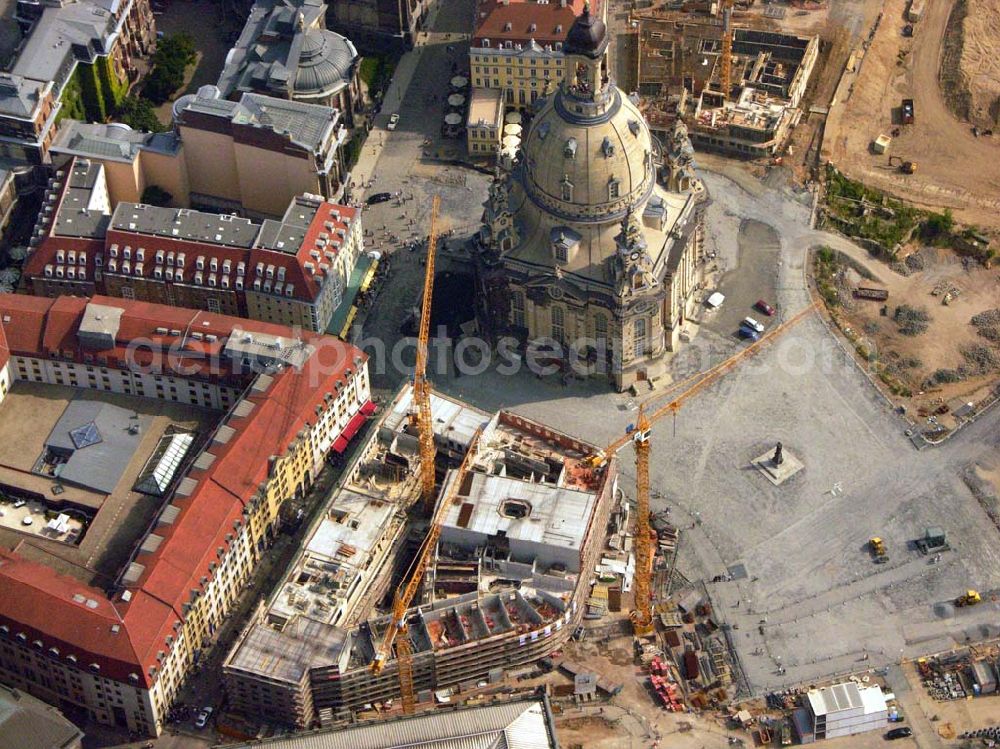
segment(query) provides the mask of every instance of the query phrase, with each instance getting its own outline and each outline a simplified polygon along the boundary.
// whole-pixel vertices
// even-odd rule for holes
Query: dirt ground
[[[953,405],[956,400],[978,400],[996,380],[998,372],[923,390],[922,383],[938,369],[955,369],[964,363],[963,349],[976,345],[990,345],[970,322],[973,315],[1000,306],[1000,271],[986,269],[974,262],[966,264],[950,249],[926,247],[917,250],[925,268],[904,276],[877,262],[860,258],[851,258],[876,277],[877,282],[869,282],[852,270],[847,272],[846,287],[852,289],[859,285],[877,286],[889,290],[887,316],[881,315],[882,303],[853,299],[849,292],[841,294],[845,313],[854,332],[862,336],[869,349],[875,351],[882,362],[899,362],[896,375],[912,389],[915,395],[906,404],[913,409],[925,408],[932,411],[943,403]],[[920,336],[902,335],[892,316],[896,307],[903,304],[926,309],[930,316],[929,329]],[[947,305],[942,304],[943,292],[956,288],[961,293]],[[954,425],[947,414],[938,417],[946,428]]]
[[[907,0],[885,0],[882,19],[870,47],[859,64],[853,84],[837,104],[843,111],[828,121],[823,147],[825,156],[847,175],[924,207],[952,209],[958,222],[997,229],[1000,223],[1000,137],[974,137],[969,124],[958,119],[950,111],[937,79],[948,17],[955,0],[928,3],[925,17],[914,26],[914,37],[907,38],[902,35]],[[907,176],[888,166],[888,156],[871,153],[871,141],[880,134],[890,134],[897,130],[888,154],[917,162],[917,174]],[[915,124],[901,125],[900,104],[902,98],[914,98]]]
[[[961,0],[956,3],[945,39],[945,60],[948,68],[942,70],[942,82],[948,102],[957,116],[983,128],[993,128],[1000,124],[1000,1],[992,0]]]

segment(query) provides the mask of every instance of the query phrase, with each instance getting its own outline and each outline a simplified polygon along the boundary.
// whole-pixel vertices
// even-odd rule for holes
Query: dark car
[[[758,299],[754,306],[757,310],[764,314],[768,316],[773,316],[775,313],[775,309],[765,301],[762,299]]]
[[[885,735],[886,740],[892,740],[910,737],[912,734],[912,730],[908,727],[899,727],[888,731]]]
[[[754,342],[758,341],[760,337],[760,333],[746,325],[741,324],[738,331],[740,338],[749,339]]]
[[[380,192],[372,195],[367,198],[366,203],[369,205],[379,204],[391,200],[392,196],[390,192]]]

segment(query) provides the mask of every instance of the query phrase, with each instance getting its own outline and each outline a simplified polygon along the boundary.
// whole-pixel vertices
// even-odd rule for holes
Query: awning
[[[377,406],[373,401],[369,400],[361,407],[360,412],[366,416],[370,416],[377,410]]]
[[[359,287],[359,292],[363,293],[368,290],[374,277],[379,263],[377,259],[373,259],[373,261],[366,272]]]
[[[338,453],[342,453],[348,445],[348,440],[341,436],[336,439],[332,446],[332,450]]]
[[[351,326],[357,313],[357,306],[352,306],[349,311],[346,321],[338,334],[338,337],[346,341],[350,332]]]
[[[355,435],[367,418],[364,413],[358,412],[351,419],[341,434],[341,438],[349,440]]]

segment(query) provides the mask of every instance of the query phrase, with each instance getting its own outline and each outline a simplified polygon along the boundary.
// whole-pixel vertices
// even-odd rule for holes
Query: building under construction
[[[507,669],[536,660],[560,648],[581,621],[593,581],[591,577],[604,552],[615,495],[617,466],[615,459],[596,469],[585,461],[597,448],[508,411],[489,414],[435,393],[431,401],[440,490],[440,536],[421,589],[406,616],[417,702],[431,702],[433,690],[501,682]],[[273,722],[303,727],[336,722],[400,697],[400,679],[395,657],[378,670],[370,668],[391,617],[378,608],[414,551],[412,541],[427,535],[427,523],[415,509],[420,505],[419,447],[412,421],[413,393],[407,385],[388,408],[309,533],[302,552],[234,646],[223,667],[230,703],[236,710]],[[454,470],[472,445],[465,472]]]
[[[801,116],[800,106],[819,52],[819,37],[799,36],[737,26],[743,19],[737,16],[732,29],[728,91],[724,83],[726,76],[723,63],[724,23],[720,14],[659,8],[635,15],[639,25],[638,81],[643,111],[653,132],[663,140],[678,117],[684,121],[694,147],[753,159],[778,154]],[[722,4],[712,4],[713,11]]]

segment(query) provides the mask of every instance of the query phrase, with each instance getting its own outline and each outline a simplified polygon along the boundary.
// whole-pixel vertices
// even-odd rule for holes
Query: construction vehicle
[[[915,119],[914,101],[910,98],[903,98],[901,104],[901,122],[905,125],[914,123]]]
[[[397,588],[394,596],[391,621],[370,665],[372,673],[380,673],[389,659],[395,642],[403,714],[411,714],[415,711],[416,698],[413,684],[412,651],[406,618],[408,609],[422,583],[425,572],[434,553],[442,527],[443,514],[449,503],[444,497],[434,513],[435,467],[435,451],[430,401],[431,388],[426,374],[434,273],[434,263],[437,235],[437,219],[441,198],[435,194],[432,205],[413,389],[416,406],[415,425],[418,431],[421,479],[421,498],[425,509],[432,515],[430,529],[410,569],[405,587]],[[461,466],[458,478],[450,490],[448,500],[454,497],[469,466],[478,440],[478,432],[471,443]]]
[[[587,458],[586,463],[595,468],[603,466],[627,444],[632,443],[636,457],[636,524],[635,549],[636,565],[634,579],[635,607],[631,614],[634,636],[643,637],[654,632],[651,595],[651,585],[654,544],[658,543],[650,523],[649,451],[651,426],[666,414],[676,414],[683,403],[811,314],[815,307],[814,303],[782,324],[771,329],[759,339],[729,358],[708,370],[675,383],[657,398],[685,388],[681,394],[647,414],[647,402],[640,406],[636,424],[602,451]]]
[[[980,603],[982,599],[978,591],[970,589],[953,601],[956,607],[963,607],[972,606]]]
[[[888,557],[883,539],[880,537],[873,537],[869,539],[869,546],[874,560],[878,565],[888,561]]]
[[[917,168],[916,162],[909,160],[905,160],[898,156],[890,156],[888,163],[891,168],[895,162],[899,165],[899,171],[904,174],[914,174]]]

